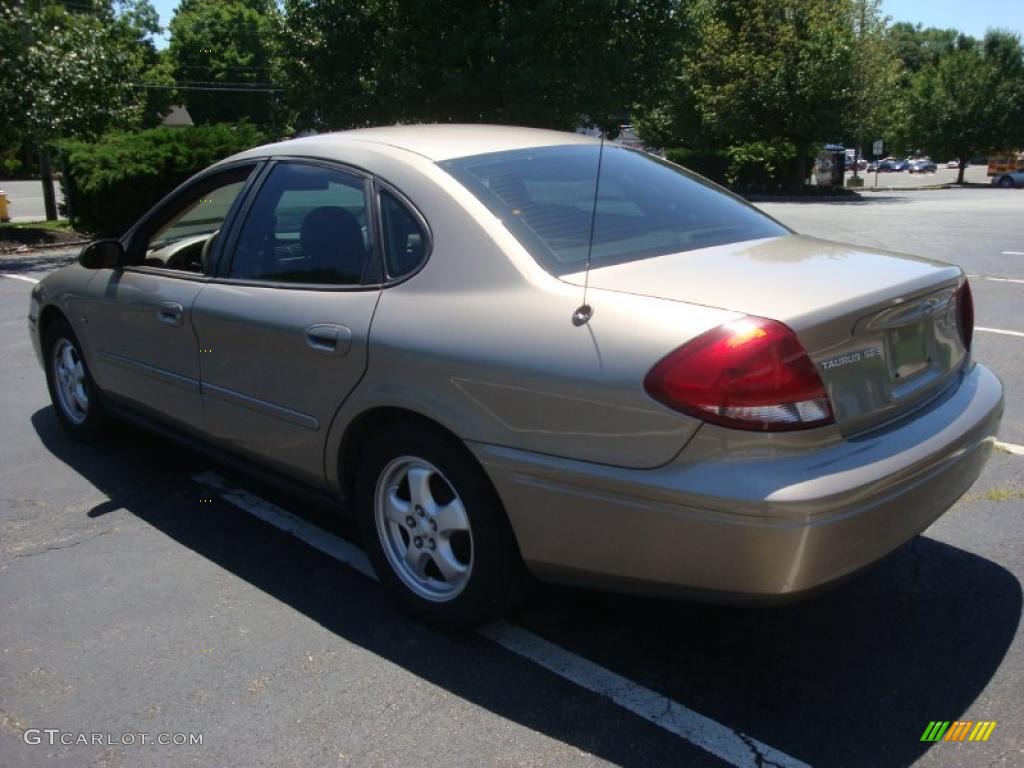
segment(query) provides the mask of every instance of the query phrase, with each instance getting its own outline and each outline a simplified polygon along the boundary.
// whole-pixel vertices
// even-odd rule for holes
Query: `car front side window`
[[[246,167],[231,171],[199,185],[172,202],[168,213],[158,217],[156,226],[146,238],[144,247],[132,261],[138,266],[209,274],[212,247],[225,219],[245,185],[252,168]]]
[[[359,285],[370,264],[373,251],[364,180],[355,174],[324,166],[285,162],[273,168],[259,190],[248,212],[238,237],[228,273],[228,278],[285,283],[344,285]]]

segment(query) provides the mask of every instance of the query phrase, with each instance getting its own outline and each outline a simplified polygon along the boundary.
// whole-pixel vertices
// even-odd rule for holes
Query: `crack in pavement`
[[[15,554],[10,555],[12,559],[18,559],[36,556],[57,550],[68,549],[101,536],[115,531],[117,527],[112,527],[100,531],[90,536],[84,537],[62,545],[56,545],[48,546],[32,551]]]
[[[768,759],[762,752],[753,738],[734,730],[734,734],[749,747],[752,753],[755,763],[758,768],[772,767],[777,768],[785,768],[781,764]]]

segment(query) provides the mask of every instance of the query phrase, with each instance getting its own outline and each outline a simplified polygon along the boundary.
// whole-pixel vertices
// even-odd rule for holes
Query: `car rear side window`
[[[641,152],[606,144],[602,154],[598,145],[573,145],[510,151],[455,159],[441,164],[499,218],[541,265],[556,276],[581,271],[586,262],[593,218],[592,264],[597,267],[706,247],[787,234],[788,230],[756,209],[690,172]],[[601,166],[595,211],[595,194],[599,155]]]
[[[280,163],[274,167],[260,188],[247,215],[239,236],[228,274],[231,278],[301,283],[351,285],[360,284],[371,260],[372,246],[367,220],[367,206],[364,179],[338,169],[298,163]]]
[[[389,278],[400,278],[414,271],[423,260],[426,253],[428,239],[423,227],[415,214],[393,194],[385,189],[380,192],[380,209],[382,225],[382,235],[387,273]]]

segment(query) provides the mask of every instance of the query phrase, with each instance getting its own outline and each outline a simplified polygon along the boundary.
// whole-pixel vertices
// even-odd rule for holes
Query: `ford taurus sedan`
[[[709,181],[653,156],[585,136],[529,129],[446,125],[368,129],[298,139],[247,151],[217,164],[177,188],[119,239],[87,245],[76,264],[50,274],[32,292],[29,326],[60,423],[75,437],[100,436],[109,418],[129,419],[354,513],[375,569],[394,596],[420,618],[446,626],[467,626],[499,614],[529,579],[724,601],[778,598],[810,592],[874,562],[926,528],[974,483],[987,459],[1002,412],[1002,384],[971,356],[973,314],[970,288],[960,267],[800,236]]]

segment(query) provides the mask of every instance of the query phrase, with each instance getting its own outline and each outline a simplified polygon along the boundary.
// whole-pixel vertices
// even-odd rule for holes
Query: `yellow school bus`
[[[1015,172],[1013,171],[1024,170],[1024,151],[1018,151],[989,156],[987,174],[989,176],[995,176],[1004,173]]]

